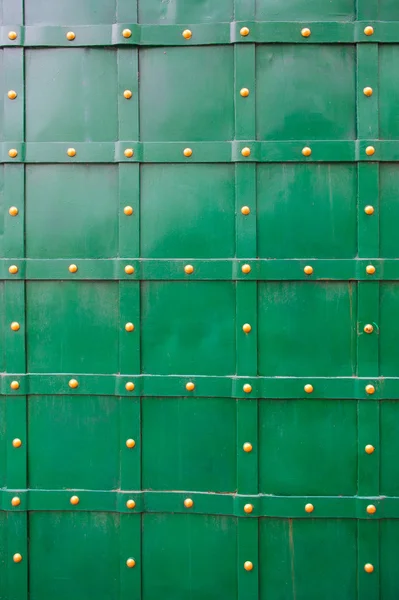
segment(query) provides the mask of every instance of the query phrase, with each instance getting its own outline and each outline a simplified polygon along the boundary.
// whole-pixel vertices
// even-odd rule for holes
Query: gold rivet
[[[123,94],[125,99],[130,99],[132,97],[132,93],[131,90],[125,90]]]
[[[126,331],[130,332],[134,330],[134,324],[130,322],[128,322],[127,324],[126,322],[125,329]]]
[[[313,274],[314,268],[308,265],[304,267],[304,272],[306,275],[310,275]]]
[[[135,388],[135,384],[132,382],[127,382],[125,386],[125,389],[128,391],[133,391]]]
[[[184,156],[187,157],[191,157],[193,153],[192,149],[190,148],[185,148],[183,152]]]
[[[249,384],[244,384],[243,389],[244,392],[246,393],[250,393],[252,390],[252,386]]]
[[[125,270],[126,275],[127,274],[133,274],[134,272],[134,267],[130,265],[127,265],[124,270]]]
[[[135,444],[135,440],[134,440],[130,438],[126,440],[126,446],[131,449],[135,447],[136,443]]]
[[[136,562],[133,558],[129,558],[128,560],[127,558],[126,564],[128,568],[134,568],[136,564]]]
[[[310,156],[312,153],[311,148],[309,147],[304,147],[302,150],[302,155],[306,157]]]
[[[370,205],[369,205],[365,207],[364,210],[367,215],[372,215],[374,212],[374,207]]]
[[[241,209],[241,213],[244,215],[246,215],[250,214],[250,208],[247,206],[243,206]]]
[[[369,274],[374,274],[376,270],[376,268],[372,265],[368,265],[366,268],[366,273]]]
[[[372,454],[375,450],[374,446],[370,444],[369,444],[365,446],[365,452],[368,454]]]
[[[13,90],[9,90],[11,91],[8,91],[8,98],[12,100],[13,100],[17,97],[17,93]]]
[[[17,216],[19,211],[18,212],[18,208],[14,206],[13,206],[9,208],[9,212],[10,216]]]
[[[12,322],[10,326],[12,331],[18,331],[20,328],[20,326],[18,322]]]
[[[311,34],[311,30],[308,28],[303,28],[301,31],[302,38],[303,37],[309,37]]]
[[[314,507],[313,504],[309,503],[305,505],[305,512],[310,513],[314,511]]]
[[[247,571],[249,571],[253,570],[253,563],[250,561],[245,561],[244,565],[244,569]]]
[[[373,89],[370,87],[365,87],[363,90],[364,95],[368,97],[372,96],[373,92]]]
[[[18,563],[22,561],[22,555],[19,553],[15,553],[13,556],[13,561],[16,563]]]
[[[130,38],[132,34],[131,30],[127,29],[124,29],[122,32],[122,36],[125,38]]]
[[[249,157],[251,153],[251,152],[250,148],[246,147],[244,147],[241,151],[242,156],[247,157]]]
[[[133,149],[129,148],[127,149],[125,149],[124,153],[125,157],[129,158],[133,157],[134,153]]]
[[[253,511],[253,505],[251,504],[246,504],[244,507],[244,512],[248,514],[252,513]]]
[[[365,387],[366,394],[373,395],[375,392],[375,387],[372,385],[370,384]]]
[[[8,155],[12,158],[13,158],[17,157],[18,153],[16,149],[11,149],[8,151]]]
[[[374,34],[374,28],[371,26],[366,26],[364,30],[364,34],[368,36],[370,36]]]
[[[79,385],[77,380],[75,379],[71,379],[69,382],[69,387],[73,388],[73,389],[78,387],[78,385]]]
[[[126,503],[127,508],[132,509],[134,509],[136,505],[135,501],[131,499],[129,499]]]
[[[70,31],[68,33],[67,31],[66,38],[70,41],[71,41],[75,39],[75,37],[76,37],[74,32]]]
[[[373,325],[369,324],[366,324],[364,327],[364,332],[368,334],[371,334],[374,330],[374,329]]]
[[[15,390],[19,389],[20,385],[19,382],[15,381],[12,381],[10,385],[10,388],[14,390]]]
[[[251,270],[251,266],[248,264],[244,264],[241,269],[244,274],[248,274]]]
[[[17,448],[21,447],[22,443],[21,439],[17,438],[15,438],[12,442],[12,444],[14,448]]]
[[[253,447],[251,443],[247,442],[243,444],[243,450],[248,453],[250,453],[252,451]]]
[[[368,573],[372,573],[374,570],[374,568],[372,564],[368,563],[366,565],[365,563],[364,570]]]
[[[371,504],[367,506],[366,510],[368,514],[375,514],[376,510],[376,506]]]
[[[191,265],[189,264],[184,267],[184,272],[187,274],[192,274],[194,271],[194,267]]]
[[[68,156],[70,157],[74,157],[76,154],[76,150],[73,148],[68,148],[67,153]]]
[[[74,264],[71,264],[68,268],[69,272],[74,273],[78,271],[78,267]]]
[[[240,95],[243,97],[248,97],[249,95],[249,89],[247,88],[242,88],[240,91]]]
[[[312,385],[310,384],[306,384],[304,387],[304,391],[307,393],[312,393],[314,389]]]
[[[186,498],[184,501],[184,505],[186,508],[190,508],[193,507],[194,503],[192,499],[190,498]]]
[[[11,265],[8,270],[10,274],[14,274],[18,273],[18,267],[15,265]]]
[[[375,151],[375,148],[372,146],[368,146],[365,151],[367,156],[371,156],[374,155]]]
[[[188,39],[190,39],[192,36],[192,32],[188,29],[187,29],[182,32],[182,34],[183,38]]]
[[[11,40],[15,40],[17,37],[17,33],[14,31],[10,31],[8,34],[8,38]]]
[[[129,216],[133,214],[133,208],[130,206],[125,206],[124,209],[124,214],[127,216]]]
[[[242,27],[240,30],[240,35],[244,37],[248,36],[250,32],[249,28],[247,27]]]
[[[192,382],[188,382],[185,387],[186,387],[187,392],[188,391],[193,391],[195,388],[195,384]]]
[[[75,505],[79,504],[79,497],[75,495],[70,498],[70,503],[73,505]]]
[[[20,498],[18,497],[13,497],[11,501],[11,505],[15,507],[15,506],[19,506],[21,502]]]
[[[250,332],[252,328],[250,324],[246,323],[247,324],[244,324],[242,328],[245,333],[249,333]]]

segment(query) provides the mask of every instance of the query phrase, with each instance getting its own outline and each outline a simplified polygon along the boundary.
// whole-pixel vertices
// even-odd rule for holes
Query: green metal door
[[[399,110],[399,3],[392,0],[1,0],[0,255],[0,372],[0,600],[397,600],[399,596],[399,317]]]

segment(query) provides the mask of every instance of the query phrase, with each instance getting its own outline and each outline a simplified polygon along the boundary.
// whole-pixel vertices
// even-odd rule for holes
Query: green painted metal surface
[[[399,288],[398,203],[399,121],[396,98],[398,90],[399,12],[397,0],[0,0],[0,600],[310,600],[397,600],[399,593],[397,562],[399,551],[399,362],[397,349]]]

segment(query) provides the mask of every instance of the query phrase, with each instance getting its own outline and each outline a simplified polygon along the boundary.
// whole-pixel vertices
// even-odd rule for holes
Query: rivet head
[[[22,555],[19,553],[15,553],[13,556],[13,561],[16,563],[18,563],[22,561]]]
[[[252,386],[249,384],[244,384],[243,389],[244,392],[246,393],[250,393],[252,390]]]
[[[79,497],[75,495],[70,498],[70,503],[73,505],[75,505],[79,504]]]
[[[242,273],[246,274],[250,273],[251,269],[251,266],[248,264],[244,264],[241,269],[242,271]]]
[[[8,38],[11,40],[13,40],[17,39],[17,33],[14,31],[10,31],[8,34]]]
[[[303,28],[301,31],[302,38],[303,37],[309,37],[311,34],[311,30],[308,28]]]
[[[186,498],[184,501],[184,506],[187,508],[192,508],[194,504],[193,500],[190,498]]]
[[[76,150],[73,148],[68,148],[67,151],[67,155],[70,157],[74,157],[76,154]]]
[[[134,324],[130,322],[127,322],[125,326],[125,330],[128,332],[132,332],[134,329]]]
[[[376,268],[372,265],[368,265],[366,268],[366,273],[369,274],[374,274],[376,270]]]
[[[17,216],[19,212],[17,207],[13,206],[9,208],[9,212],[10,216]]]
[[[251,443],[247,442],[243,444],[243,450],[247,453],[253,452],[252,451],[253,447]]]
[[[365,387],[366,394],[373,395],[375,392],[375,387],[372,385],[370,384]]]
[[[248,97],[250,92],[248,88],[242,88],[240,91],[240,95],[243,97]]]
[[[312,153],[312,151],[310,147],[304,147],[302,150],[302,155],[306,157],[310,156]]]
[[[304,391],[309,394],[313,392],[314,390],[313,386],[310,384],[306,384],[304,387]]]
[[[370,205],[369,205],[364,208],[364,212],[368,215],[372,215],[374,212],[374,207]]]
[[[246,215],[250,214],[250,208],[247,206],[243,206],[241,209],[241,213],[244,215]]]
[[[124,268],[126,274],[133,274],[134,272],[134,267],[130,265],[125,266],[125,270]]]
[[[192,35],[192,32],[188,29],[187,29],[182,32],[182,35],[185,40],[186,39],[191,39]]]
[[[17,93],[13,90],[8,91],[8,95],[7,93],[9,99],[13,100],[17,97]]]
[[[12,442],[12,444],[14,448],[18,448],[22,446],[22,442],[21,439],[17,438],[15,438]]]
[[[77,265],[73,264],[71,264],[68,268],[69,272],[74,273],[78,271],[78,269]]]
[[[249,28],[247,27],[242,27],[240,30],[240,35],[244,37],[248,36],[250,32]]]
[[[130,38],[132,34],[131,30],[127,29],[124,29],[122,32],[122,36],[125,38]]]
[[[10,388],[14,390],[15,390],[19,389],[20,385],[18,381],[12,381],[10,385]]]
[[[375,450],[374,446],[370,444],[367,444],[365,447],[365,452],[368,454],[372,454]]]
[[[11,501],[11,505],[15,507],[20,505],[21,503],[21,501],[19,497],[13,497]]]
[[[136,562],[133,558],[129,558],[128,560],[127,558],[126,564],[128,568],[134,568],[136,564]]]
[[[191,157],[193,153],[192,149],[190,148],[185,148],[183,152],[184,156],[187,157]]]
[[[75,39],[75,37],[76,37],[74,32],[70,31],[68,33],[67,31],[66,38],[70,41],[71,41]]]
[[[364,327],[364,332],[368,334],[371,334],[374,330],[374,329],[373,325],[369,324],[366,324]]]
[[[135,501],[131,499],[129,499],[126,503],[127,508],[132,509],[134,509],[136,505]]]
[[[374,34],[374,28],[371,26],[366,26],[364,29],[364,33],[366,36],[370,36]]]
[[[131,449],[135,447],[136,444],[134,439],[129,438],[129,439],[126,440],[126,446]]]
[[[364,95],[368,97],[372,96],[373,92],[373,89],[370,87],[365,87],[363,90]]]
[[[244,569],[247,571],[252,571],[253,569],[253,563],[250,561],[245,561],[244,565]]]
[[[132,382],[127,382],[125,386],[125,389],[128,391],[133,391],[135,388],[135,384]]]
[[[15,149],[10,149],[8,152],[9,157],[13,158],[17,157],[18,153],[19,152]]]
[[[374,570],[374,568],[372,564],[368,563],[367,562],[364,566],[364,569],[366,573],[372,573]]]
[[[304,272],[306,275],[310,275],[313,274],[314,270],[311,266],[308,265],[304,267]]]
[[[15,265],[11,265],[8,270],[10,274],[14,274],[18,273],[18,267]]]
[[[133,149],[129,148],[127,149],[125,149],[124,153],[125,157],[129,158],[133,157],[134,153]]]
[[[78,387],[78,385],[79,385],[77,380],[75,379],[71,379],[68,384],[70,388],[74,388],[73,389]]]
[[[129,216],[133,214],[133,208],[130,206],[125,206],[124,209],[124,214],[127,216]]]
[[[192,274],[194,272],[194,268],[193,266],[188,264],[189,265],[185,265],[184,270],[185,273],[188,274]]]
[[[20,328],[20,324],[17,322],[12,322],[10,326],[12,331],[18,331]]]
[[[124,98],[126,99],[130,99],[132,97],[132,93],[131,90],[125,90],[123,94]]]
[[[244,147],[241,151],[242,156],[247,157],[249,157],[251,153],[251,152],[250,148],[246,147]]]
[[[252,513],[253,511],[253,505],[251,504],[245,504],[244,508],[244,512],[248,514]]]
[[[375,148],[372,146],[368,146],[365,151],[367,156],[371,156],[374,155],[375,151]]]
[[[192,382],[188,382],[185,387],[186,387],[187,392],[188,391],[193,391],[195,388],[195,384]]]
[[[375,514],[377,509],[375,505],[370,504],[370,505],[367,506],[366,510],[368,514]]]
[[[245,323],[242,328],[245,333],[250,333],[252,328],[250,324],[246,323]]]
[[[309,503],[305,505],[305,512],[310,513],[314,511],[314,507],[313,504]]]

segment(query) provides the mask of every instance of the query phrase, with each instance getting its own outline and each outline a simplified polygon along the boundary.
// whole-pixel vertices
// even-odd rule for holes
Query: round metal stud
[[[134,267],[130,265],[127,265],[124,270],[125,270],[126,275],[127,274],[133,274],[134,272]]]
[[[78,269],[77,265],[73,264],[71,264],[68,268],[69,272],[74,273],[78,271]]]
[[[130,438],[126,440],[126,446],[130,449],[134,448],[136,444],[134,440]]]
[[[126,564],[128,568],[134,568],[136,564],[136,562],[133,558],[129,558],[128,560],[127,558]]]
[[[134,509],[136,505],[135,501],[131,499],[129,499],[126,503],[127,508],[132,509]]]
[[[310,275],[313,274],[314,270],[311,266],[308,265],[304,267],[304,272],[306,275]]]
[[[182,32],[182,34],[183,38],[188,40],[189,38],[190,40],[192,36],[192,32],[188,29],[187,29]]]
[[[191,157],[193,153],[192,149],[190,148],[185,148],[183,152],[184,156],[187,157]]]
[[[240,35],[244,37],[248,36],[250,32],[249,28],[247,27],[242,27],[240,30]]]
[[[363,90],[364,95],[368,97],[372,96],[373,92],[373,89],[370,87],[365,87]]]
[[[248,514],[252,513],[253,511],[253,505],[251,504],[245,504],[244,508],[244,512]]]
[[[253,447],[251,443],[247,442],[243,444],[243,450],[248,453],[250,453],[252,451]]]
[[[314,507],[313,504],[309,503],[305,505],[305,512],[310,513],[314,511]]]
[[[370,205],[368,205],[364,208],[364,212],[368,215],[372,215],[374,212],[374,207]]]
[[[365,447],[365,451],[367,454],[371,454],[374,453],[375,449],[373,445],[369,444],[368,443]]]
[[[14,90],[10,90],[7,95],[10,100],[14,100],[17,96],[17,94]]]
[[[374,329],[373,325],[369,324],[366,324],[364,327],[364,332],[368,334],[371,334],[374,330]]]
[[[245,333],[250,333],[252,328],[250,324],[246,323],[247,324],[244,324],[242,328],[244,332]]]
[[[240,95],[243,97],[248,97],[249,95],[249,89],[247,88],[242,88],[240,91]]]
[[[374,568],[372,564],[370,563],[366,563],[364,567],[365,572],[368,573],[372,573],[374,570]]]
[[[184,270],[185,273],[188,274],[192,274],[194,271],[194,267],[192,265],[188,264],[189,265],[185,265]]]
[[[70,498],[70,503],[73,505],[75,505],[79,504],[79,497],[75,495]]]
[[[18,563],[22,561],[22,555],[19,553],[15,553],[13,556],[13,561],[16,563]]]
[[[134,329],[134,324],[130,322],[127,322],[125,326],[125,330],[128,332],[132,332]]]
[[[20,328],[20,324],[17,322],[12,322],[10,326],[11,330],[16,331],[18,331]]]
[[[187,508],[192,508],[194,504],[193,500],[190,498],[186,498],[184,501],[184,506]]]
[[[188,391],[193,391],[195,388],[195,384],[192,382],[188,382],[185,387],[186,387],[187,392]]]
[[[304,387],[304,391],[309,394],[313,392],[314,390],[313,386],[310,384],[306,384]]]
[[[67,31],[66,37],[69,41],[73,41],[75,38],[76,37],[74,32],[70,31],[68,33]]]
[[[133,208],[130,206],[125,206],[124,209],[124,214],[127,216],[131,216],[133,213]]]
[[[19,497],[13,497],[11,501],[11,505],[15,507],[20,505],[21,503],[21,501]]]
[[[372,146],[368,146],[365,151],[367,156],[371,156],[374,155],[375,151],[375,148]]]
[[[15,149],[10,149],[8,152],[8,154],[10,158],[14,158],[17,157],[18,153],[19,152]]]
[[[247,157],[249,157],[251,153],[251,152],[250,148],[246,147],[244,147],[241,151],[242,156]]]
[[[364,33],[366,36],[370,36],[374,34],[374,28],[371,26],[366,26],[364,29]]]
[[[122,32],[122,36],[125,38],[130,38],[132,34],[131,30],[127,29],[124,29]]]
[[[312,151],[310,147],[304,147],[302,150],[302,155],[306,157],[310,156],[312,153]]]
[[[372,385],[370,384],[365,387],[366,394],[367,393],[369,395],[373,395],[375,392],[375,387]]]
[[[134,153],[133,149],[129,148],[127,149],[125,149],[124,153],[125,157],[129,158],[133,157]]]
[[[368,265],[366,268],[366,273],[369,274],[374,274],[376,270],[376,268],[372,265]]]
[[[123,94],[125,99],[130,99],[132,97],[132,93],[131,90],[125,90]]]
[[[68,156],[70,157],[74,157],[76,154],[76,150],[73,148],[68,148],[67,153]]]
[[[306,38],[310,36],[311,34],[311,30],[308,28],[303,28],[301,31],[301,33],[302,37],[306,37]]]
[[[253,563],[250,561],[245,561],[244,565],[244,569],[247,571],[252,571],[253,569]]]
[[[18,267],[15,265],[11,265],[8,270],[10,274],[14,274],[18,273]]]
[[[251,269],[251,266],[248,264],[244,264],[241,269],[242,271],[242,273],[246,274],[250,273]]]
[[[376,510],[376,506],[371,504],[367,506],[366,510],[368,514],[375,514],[377,509]]]
[[[10,385],[10,388],[14,390],[15,390],[19,389],[20,385],[18,381],[12,381]]]
[[[11,40],[13,40],[17,39],[17,33],[14,31],[10,31],[8,34],[8,38]]]
[[[135,384],[132,382],[127,382],[125,386],[125,389],[128,391],[133,391],[135,388]]]
[[[14,448],[18,448],[22,446],[22,442],[21,439],[17,438],[15,438],[12,442],[12,444]]]
[[[10,216],[17,216],[19,212],[17,207],[13,206],[9,208],[9,212]]]
[[[71,379],[68,384],[70,388],[74,389],[78,387],[78,385],[79,385],[77,380],[75,379]]]
[[[249,393],[252,392],[252,386],[249,384],[244,384],[243,389],[243,390],[245,393]]]
[[[244,215],[246,215],[250,214],[250,208],[247,206],[243,206],[241,209],[241,213]]]

